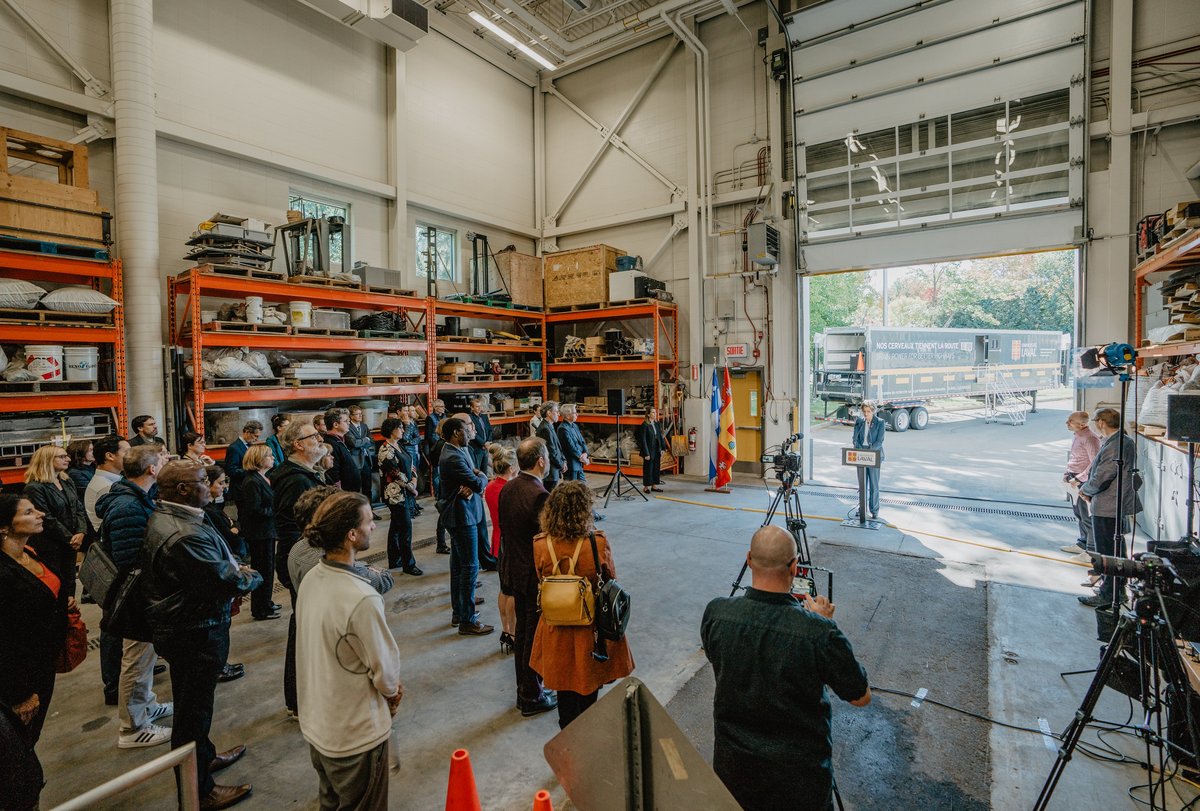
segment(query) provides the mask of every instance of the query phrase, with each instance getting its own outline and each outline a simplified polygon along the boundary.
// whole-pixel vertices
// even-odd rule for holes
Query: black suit
[[[657,422],[651,422],[643,421],[638,427],[635,434],[638,449],[643,458],[643,486],[647,488],[661,483],[661,458],[665,443],[661,429]]]
[[[345,491],[360,492],[362,485],[362,471],[358,461],[343,437],[330,433],[322,433],[322,441],[333,446],[333,466],[327,471],[327,479]]]
[[[485,446],[492,439],[492,428],[488,415],[482,412],[478,414],[470,414],[470,418],[475,430],[475,436],[469,442],[470,454],[474,462],[475,467],[481,470],[487,471],[488,456]]]
[[[539,700],[543,687],[540,677],[528,664],[538,621],[537,599],[538,591],[538,575],[534,564],[533,537],[540,532],[540,512],[548,496],[547,490],[535,476],[520,473],[502,488],[499,497],[498,517],[501,529],[500,581],[502,589],[514,596],[516,622],[514,651],[518,704],[529,704]]]
[[[557,431],[562,451],[567,467],[565,479],[569,481],[577,480],[583,482],[586,478],[582,456],[587,454],[587,446],[577,423],[564,420],[557,425]]]
[[[442,449],[439,460],[440,486],[439,501],[443,502],[442,519],[451,536],[451,583],[452,619],[471,624],[478,622],[478,614],[475,608],[475,583],[479,568],[478,547],[479,525],[484,523],[484,509],[482,493],[488,481],[484,475],[475,473],[467,450],[446,442]],[[467,498],[457,495],[460,487],[467,487],[471,492]]]
[[[553,489],[561,479],[565,463],[565,459],[555,426],[548,419],[543,418],[539,424],[535,435],[546,443],[549,455],[549,463],[546,475],[542,481],[548,491]]]

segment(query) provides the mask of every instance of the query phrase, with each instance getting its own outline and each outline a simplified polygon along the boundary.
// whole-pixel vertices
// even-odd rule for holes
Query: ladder
[[[1024,396],[1016,392],[1012,375],[1009,371],[980,365],[976,370],[977,381],[985,384],[984,403],[984,419],[986,423],[1001,421],[1007,419],[1010,424],[1015,426],[1024,425],[1031,406],[1030,401]]]

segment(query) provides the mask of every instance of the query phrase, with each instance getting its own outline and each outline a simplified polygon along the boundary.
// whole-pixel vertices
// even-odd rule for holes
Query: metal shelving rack
[[[86,285],[102,291],[118,302],[109,324],[74,324],[55,322],[53,312],[38,311],[46,321],[21,323],[19,317],[0,325],[0,344],[25,344],[30,342],[111,346],[114,388],[110,391],[80,391],[0,392],[0,413],[7,415],[39,413],[44,414],[62,411],[109,411],[113,420],[113,430],[120,432],[127,423],[123,285],[122,267],[119,260],[101,261],[10,251],[0,251],[0,277],[36,281]],[[0,483],[11,484],[22,481],[25,467],[0,468]]]
[[[168,279],[168,308],[172,346],[191,350],[193,358],[199,358],[206,347],[244,347],[268,350],[298,350],[318,352],[387,352],[408,351],[425,353],[425,382],[408,384],[267,386],[246,388],[209,388],[192,384],[187,416],[192,425],[203,431],[205,405],[270,403],[288,400],[323,400],[408,395],[435,396],[436,368],[432,347],[433,327],[429,299],[365,291],[349,287],[299,284],[207,272],[192,268]],[[411,331],[424,333],[424,340],[406,340],[204,330],[201,323],[201,298],[206,297],[237,299],[250,295],[260,296],[267,302],[285,302],[301,299],[323,306],[401,312]]]
[[[654,385],[657,401],[662,371],[669,370],[674,381],[678,368],[678,311],[676,305],[654,300],[644,303],[620,304],[602,308],[553,312],[546,315],[547,330],[554,326],[609,321],[651,320],[655,353],[647,360],[612,362],[596,362],[548,363],[547,374],[568,374],[586,372],[604,373],[611,372],[649,372]],[[609,415],[579,414],[577,422],[585,424],[617,425],[617,417]],[[585,468],[587,472],[614,473],[616,465],[604,463],[592,463]],[[667,414],[676,425],[679,417],[676,409],[670,404],[665,408],[658,402],[660,418]],[[678,460],[665,453],[662,470],[678,473]],[[633,427],[640,418],[636,416],[621,417],[622,424]],[[546,346],[553,346],[552,335],[546,335]]]
[[[431,299],[430,356],[434,361],[432,379],[434,396],[445,393],[503,390],[537,390],[545,400],[546,394],[546,315],[541,311],[489,306],[481,304]],[[438,355],[452,355],[458,356],[471,354],[493,356],[510,354],[538,361],[541,365],[540,380],[497,381],[449,383],[437,382],[436,370]],[[438,316],[450,316],[479,320],[521,324],[535,324],[539,326],[540,345],[524,345],[461,342],[437,338],[435,321]],[[492,425],[515,424],[528,422],[532,414],[509,416],[488,416]]]
[[[1187,266],[1200,263],[1200,229],[1192,229],[1175,241],[1172,245],[1134,267],[1134,289],[1135,335],[1139,342],[1143,340],[1144,330],[1143,300],[1145,289]],[[1138,348],[1140,357],[1169,357],[1200,352],[1200,341],[1188,341],[1161,345],[1148,345]]]

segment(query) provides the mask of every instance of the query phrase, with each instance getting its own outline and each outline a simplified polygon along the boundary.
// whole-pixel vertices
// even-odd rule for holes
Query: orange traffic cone
[[[468,751],[464,749],[458,749],[453,752],[451,760],[447,796],[445,807],[446,811],[481,811],[480,803]]]
[[[533,807],[532,811],[554,811],[549,793],[545,789],[537,792],[534,798]]]

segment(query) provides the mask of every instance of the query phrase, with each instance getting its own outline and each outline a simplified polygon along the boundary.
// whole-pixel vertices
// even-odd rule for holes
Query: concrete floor
[[[837,524],[854,501],[845,472],[833,462],[850,429],[827,425],[814,432],[819,484],[803,488],[814,561],[837,562],[836,600],[843,626],[878,685],[909,693],[926,686],[931,698],[1021,726],[1062,731],[1085,693],[1089,676],[1058,678],[1059,671],[1092,668],[1099,653],[1091,611],[1076,604],[1084,569],[1056,550],[1076,536],[1065,516],[1056,479],[1070,440],[1062,426],[1067,407],[1047,404],[1022,427],[987,425],[958,414],[937,416],[929,431],[888,435],[883,516],[893,525],[873,533]],[[451,750],[468,747],[485,809],[527,809],[536,790],[549,787],[560,810],[567,803],[542,755],[542,746],[558,731],[553,713],[524,720],[515,709],[512,658],[500,654],[496,637],[460,638],[448,624],[448,559],[427,546],[418,549],[422,578],[401,577],[385,600],[403,658],[406,695],[398,716],[402,766],[391,782],[391,808],[429,809],[442,807]],[[666,494],[649,502],[613,502],[605,511],[621,580],[636,595],[630,637],[639,676],[705,753],[712,749],[705,662],[698,640],[698,618],[710,597],[727,593],[768,502],[760,482],[739,479],[731,496],[705,493],[701,482],[669,479]],[[927,702],[916,710],[905,697],[879,694],[870,709],[837,711],[835,766],[850,808],[1029,808],[1054,760],[1050,738],[971,720]],[[234,620],[231,660],[245,662],[247,677],[219,687],[213,737],[219,748],[247,742],[249,755],[221,776],[222,782],[253,782],[254,794],[240,809],[314,808],[315,780],[298,727],[285,719],[280,688],[285,622],[252,623],[245,614]],[[116,713],[102,704],[96,654],[75,672],[61,677],[39,749],[49,781],[41,803],[45,809],[162,753],[166,749],[118,750]],[[1145,780],[1141,768],[1076,757],[1064,774],[1051,808],[1136,808],[1126,789]],[[168,775],[103,808],[170,808],[173,782]],[[1131,711],[1127,699],[1106,690],[1096,715],[1123,723]],[[495,622],[496,575],[483,574],[484,621]],[[1141,742],[1109,737],[1113,745],[1136,756]],[[874,737],[873,762],[860,758],[857,743]],[[418,520],[417,538],[430,535],[431,510]],[[95,612],[84,606],[89,627],[98,627]],[[171,693],[165,676],[157,684],[164,699]],[[954,494],[1016,503],[959,500]],[[1195,793],[1182,783],[1177,790],[1186,801]],[[1184,804],[1169,788],[1169,808]],[[906,785],[928,789],[904,795]]]

